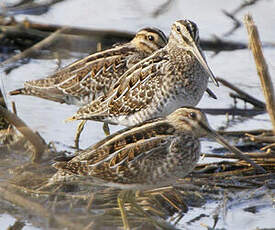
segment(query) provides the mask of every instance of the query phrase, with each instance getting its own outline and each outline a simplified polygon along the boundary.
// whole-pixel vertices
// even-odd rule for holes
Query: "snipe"
[[[165,118],[161,118],[145,122],[139,125],[127,128],[109,136],[86,150],[79,152],[74,158],[59,162],[54,165],[59,171],[51,178],[50,184],[57,184],[56,183],[74,180],[74,176],[83,178],[90,177],[94,184],[116,187],[122,189],[118,195],[117,200],[125,230],[131,229],[128,221],[124,204],[128,202],[153,223],[157,226],[159,224],[145,212],[136,202],[135,196],[135,191],[156,188],[163,186],[174,184],[176,180],[185,176],[194,168],[199,158],[200,152],[200,143],[198,138],[207,134],[203,126],[208,127],[208,123],[204,114],[197,109],[189,108],[182,108],[177,110]]]
[[[102,183],[107,186],[114,186],[123,189],[148,189],[173,184],[177,178],[183,177],[193,169],[199,159],[200,149],[200,145],[199,138],[206,135],[208,131],[204,128],[209,126],[206,117],[199,109],[191,108],[181,108],[164,118],[157,118],[132,127],[127,128],[109,136],[86,150],[80,152],[73,158],[68,161],[57,162],[54,166],[59,170],[54,178],[57,180],[65,174],[88,176],[94,178],[95,182]]]
[[[146,216],[147,214],[135,203],[135,190],[141,190],[154,189],[163,186],[169,186],[175,184],[178,178],[182,178],[192,171],[199,159],[200,153],[200,146],[199,137],[208,136],[215,139],[241,159],[255,165],[255,163],[245,156],[236,148],[230,145],[216,132],[210,128],[206,116],[199,109],[188,107],[180,108],[164,118],[159,118],[147,121],[135,126],[129,127],[111,135],[99,142],[83,151],[79,152],[75,157],[68,159],[61,158],[54,166],[58,169],[57,173],[51,178],[50,184],[55,184],[61,182],[74,180],[75,177],[85,179],[90,178],[91,182],[99,185],[115,187],[122,189],[118,197],[118,201],[124,225],[124,229],[130,229],[126,216],[124,205],[125,201],[130,202]]]
[[[79,179],[91,178],[92,182],[99,185],[116,187],[122,189],[117,198],[124,226],[124,229],[130,229],[124,205],[125,202],[129,202],[137,209],[157,225],[140,206],[136,203],[135,196],[135,191],[155,188],[175,184],[176,180],[185,176],[192,171],[198,161],[200,153],[200,145],[199,138],[208,134],[215,136],[215,132],[210,129],[205,115],[199,109],[191,108],[181,108],[164,118],[160,118],[148,121],[141,124],[120,131],[107,137],[101,141],[85,150],[80,152],[73,158],[63,159],[53,165],[59,170],[50,180],[50,184],[54,184],[67,181],[73,181],[75,177]]]
[[[187,20],[180,20],[175,22],[172,26],[170,37],[167,45],[150,56],[144,59],[135,65],[124,74],[108,93],[106,96],[101,96],[96,100],[80,109],[70,120],[80,119],[85,120],[89,119],[128,126],[138,124],[149,119],[167,115],[182,106],[195,106],[200,100],[207,87],[208,80],[209,76],[215,84],[218,85],[214,76],[207,64],[202,51],[199,45],[199,34],[197,26],[194,22]]]
[[[144,58],[147,57],[157,50],[165,46],[167,42],[167,39],[163,32],[155,28],[144,28],[137,33],[132,41],[126,44],[118,45],[113,48],[90,55],[71,64],[58,71],[51,76],[43,79],[29,81],[25,82],[24,87],[10,92],[11,95],[17,95],[19,94],[35,96],[57,102],[71,104],[84,105],[102,95],[104,95],[125,71]]]

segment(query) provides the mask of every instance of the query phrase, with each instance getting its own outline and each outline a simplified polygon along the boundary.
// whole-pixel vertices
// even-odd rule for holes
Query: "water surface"
[[[160,27],[168,36],[171,24],[176,20],[186,18],[196,22],[199,27],[201,38],[210,38],[214,35],[221,37],[233,26],[232,21],[223,14],[221,10],[233,11],[242,1],[236,0],[227,1],[211,0],[206,1],[196,0],[175,0],[166,12],[157,17],[153,17],[152,13],[160,5],[166,1],[162,0],[156,1],[139,0],[135,1],[123,0],[116,1],[110,0],[93,1],[85,0],[68,0],[55,5],[46,15],[36,16],[28,16],[28,19],[42,23],[65,25],[94,29],[108,29],[135,32],[141,28],[147,26]],[[63,123],[64,120],[76,112],[77,108],[73,106],[63,105],[33,97],[25,96],[8,97],[8,102],[15,101],[19,116],[33,129],[39,132],[47,142],[56,140],[58,149],[64,149],[73,144],[75,131],[78,123]],[[207,60],[212,70],[216,75],[225,79],[261,100],[264,100],[252,55],[249,50],[236,50],[238,51],[222,52],[216,55],[212,52],[207,52]],[[253,229],[257,227],[268,228],[275,226],[274,211],[269,201],[264,201],[268,205],[255,214],[243,211],[245,205],[240,204],[237,208],[230,209],[224,221],[219,223],[217,227],[224,227],[228,229]],[[28,63],[14,70],[7,76],[3,76],[3,87],[6,92],[22,87],[24,81],[44,77],[54,72],[57,67],[56,60],[33,59]],[[237,17],[241,22],[245,13],[251,13],[258,27],[262,41],[274,42],[275,34],[274,26],[275,16],[275,6],[274,1],[260,1],[255,5],[240,12]],[[218,100],[214,100],[205,95],[198,106],[202,108],[225,108],[233,105],[233,100],[228,96],[229,90],[223,87],[216,88],[211,82],[208,86],[218,95]],[[228,130],[246,130],[262,128],[270,130],[271,126],[267,113],[233,124]],[[208,217],[190,226],[185,223],[201,212],[212,214],[219,204],[214,202],[200,209],[194,208],[180,221],[179,228],[205,229],[200,223],[211,225]],[[83,149],[104,138],[104,134],[101,130],[102,124],[95,122],[88,122],[81,139],[80,145]],[[264,48],[264,53],[274,83],[275,81],[275,53],[273,48]],[[237,41],[247,42],[247,34],[244,26],[227,38]],[[216,128],[226,124],[225,116],[208,116],[211,126]],[[7,226],[15,221],[13,217],[3,214],[0,218],[1,226]],[[204,140],[202,144],[202,151],[206,152],[219,145],[215,143]],[[61,61],[63,66],[75,60],[70,59]],[[112,132],[123,128],[118,126],[111,126]],[[26,225],[23,230],[38,229]],[[19,15],[16,19],[25,19],[24,15]],[[243,108],[243,103],[239,102],[238,107]],[[4,4],[9,1],[3,0]]]

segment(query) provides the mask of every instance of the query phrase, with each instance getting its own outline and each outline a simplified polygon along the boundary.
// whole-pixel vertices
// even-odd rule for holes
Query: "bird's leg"
[[[118,205],[121,213],[122,223],[123,221],[124,230],[130,230],[129,224],[127,219],[126,212],[124,204],[125,204],[125,199],[127,195],[127,192],[129,191],[121,190],[123,191],[119,192],[117,199]]]
[[[110,135],[110,131],[108,123],[104,122],[103,126],[103,130],[106,136],[109,136]]]
[[[75,148],[78,149],[79,149],[79,142],[80,136],[82,132],[87,121],[85,120],[84,120],[80,122],[77,128],[77,129],[74,141],[75,143]]]

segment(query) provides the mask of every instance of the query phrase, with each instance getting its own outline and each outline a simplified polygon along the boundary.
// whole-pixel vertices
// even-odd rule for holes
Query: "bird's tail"
[[[10,95],[29,95],[39,97],[44,99],[53,101],[61,103],[65,103],[65,100],[63,96],[52,93],[52,91],[48,91],[48,92],[41,90],[33,88],[21,88],[9,92]]]
[[[26,95],[27,94],[28,94],[25,88],[19,88],[21,89],[17,89],[9,92],[10,95],[19,95],[22,94],[20,95],[24,94]]]

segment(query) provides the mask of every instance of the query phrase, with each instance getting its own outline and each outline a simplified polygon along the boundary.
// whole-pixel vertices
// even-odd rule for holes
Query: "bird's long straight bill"
[[[202,123],[200,123],[200,126],[206,130],[209,136],[215,139],[215,140],[226,148],[233,153],[240,159],[245,161],[252,165],[255,169],[262,173],[266,173],[266,172],[261,166],[257,164],[247,156],[245,155],[239,150],[235,147],[231,145],[221,136],[215,131],[210,128],[204,124]]]
[[[195,43],[194,43],[191,49],[193,53],[196,57],[197,59],[206,71],[211,79],[217,87],[218,86],[219,86],[218,82],[209,67],[201,53],[197,47]]]

